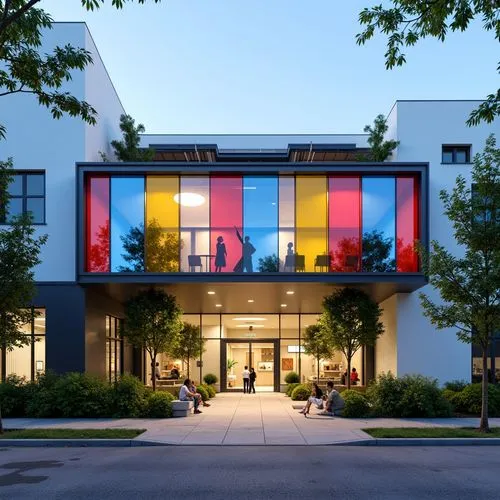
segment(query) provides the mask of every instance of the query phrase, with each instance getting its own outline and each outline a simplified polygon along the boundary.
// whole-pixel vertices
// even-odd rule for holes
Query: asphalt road
[[[11,499],[148,499],[222,499],[226,500],[261,499],[400,499],[500,499],[500,447],[396,447],[291,447],[166,447],[132,448],[0,448],[0,498]]]

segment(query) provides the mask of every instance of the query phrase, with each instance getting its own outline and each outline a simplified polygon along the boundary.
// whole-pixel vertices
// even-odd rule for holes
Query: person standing
[[[253,265],[252,256],[256,250],[250,241],[250,237],[245,235],[244,240],[237,228],[235,226],[237,237],[242,245],[242,257],[235,267],[234,272],[245,272],[253,273]]]
[[[222,267],[226,267],[226,259],[227,253],[225,244],[223,241],[223,237],[219,236],[217,239],[216,249],[215,266],[215,272],[221,272]]]
[[[255,381],[257,376],[255,371],[253,367],[251,367],[250,370],[249,378],[250,382],[249,391],[251,394],[253,390],[254,395],[256,393],[255,388]]]
[[[249,393],[250,387],[250,373],[248,369],[248,366],[245,366],[243,372],[242,371],[243,383],[243,389],[244,393]]]

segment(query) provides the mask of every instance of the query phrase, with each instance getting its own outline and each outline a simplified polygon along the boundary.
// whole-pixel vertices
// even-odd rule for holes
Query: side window
[[[0,221],[2,223],[7,223],[14,217],[21,214],[31,212],[34,224],[41,224],[45,223],[45,172],[15,172],[13,176],[13,181],[8,185],[9,203],[8,208]]]
[[[463,164],[470,163],[471,157],[471,145],[442,145],[442,164]]]

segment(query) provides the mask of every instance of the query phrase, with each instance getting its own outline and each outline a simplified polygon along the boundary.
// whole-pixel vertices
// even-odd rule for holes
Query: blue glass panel
[[[395,216],[396,210],[395,177],[362,177],[362,233],[363,239],[362,268],[364,272],[390,272],[395,271]]]
[[[143,177],[111,177],[111,272],[144,272],[144,222],[145,182]]]
[[[244,271],[265,272],[278,272],[279,268],[278,253],[278,181],[277,177],[244,177],[243,184],[243,225],[244,229],[242,250]],[[254,254],[250,253],[255,249]]]

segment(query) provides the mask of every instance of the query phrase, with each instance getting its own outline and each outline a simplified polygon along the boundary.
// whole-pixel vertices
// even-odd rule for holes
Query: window
[[[8,187],[8,192],[10,199],[7,214],[2,214],[0,222],[4,223],[10,221],[12,217],[25,213],[31,212],[35,224],[45,224],[45,174],[41,172],[33,172],[27,173],[17,172],[12,176],[13,180]]]
[[[471,145],[462,145],[448,146],[442,145],[442,163],[447,164],[461,164],[470,163],[470,157]]]
[[[116,381],[123,372],[123,341],[121,333],[123,320],[112,316],[106,315],[106,368],[108,380],[112,382]]]

